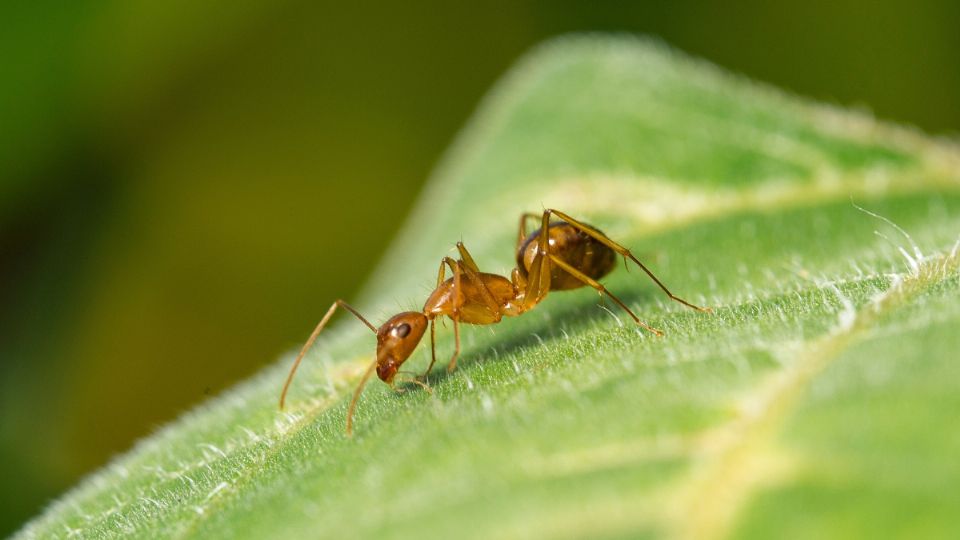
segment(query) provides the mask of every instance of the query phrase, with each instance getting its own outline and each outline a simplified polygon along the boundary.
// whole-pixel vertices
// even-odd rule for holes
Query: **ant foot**
[[[406,378],[398,380],[398,382],[405,383],[409,383],[414,384],[420,387],[426,391],[432,394],[432,388],[425,381],[421,381],[419,376],[415,376],[408,379]],[[409,388],[402,388],[394,387],[395,391],[399,393],[403,393],[409,390]]]
[[[658,337],[662,337],[666,334],[663,331],[653,327],[647,326],[646,324],[640,323],[641,326],[653,334]]]
[[[433,391],[429,384],[426,383],[421,381],[416,378],[415,378],[408,381],[419,386],[430,394],[434,393],[433,392]]]

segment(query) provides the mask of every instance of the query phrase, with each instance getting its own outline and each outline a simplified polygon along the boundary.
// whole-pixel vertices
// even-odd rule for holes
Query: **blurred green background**
[[[550,36],[575,31],[615,31],[654,34],[677,47],[747,75],[833,103],[867,107],[881,117],[914,124],[934,133],[955,133],[960,125],[960,4],[946,0],[866,4],[854,2],[673,2],[668,5],[519,1],[455,6],[439,1],[377,6],[290,1],[40,2],[0,6],[0,490],[0,535],[7,534],[82,476],[180,412],[240,380],[302,342],[333,298],[352,298],[406,214],[433,165],[482,96],[521,53]],[[426,294],[432,277],[424,275],[424,288],[396,301],[400,305]]]

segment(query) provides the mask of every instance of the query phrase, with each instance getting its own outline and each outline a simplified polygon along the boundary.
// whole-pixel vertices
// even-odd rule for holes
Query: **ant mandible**
[[[299,353],[286,379],[280,399],[280,408],[283,409],[288,388],[303,358],[339,306],[348,310],[377,335],[377,357],[366,370],[353,395],[346,417],[346,433],[352,434],[352,419],[361,391],[375,369],[379,378],[392,387],[400,367],[414,351],[429,324],[431,341],[431,362],[422,377],[426,378],[435,363],[435,321],[446,314],[453,322],[455,349],[447,367],[448,371],[454,371],[460,350],[459,323],[484,325],[499,323],[503,316],[518,316],[534,308],[552,290],[566,290],[589,286],[606,295],[628,313],[636,324],[661,337],[664,333],[642,322],[632,310],[597,281],[614,269],[617,254],[636,263],[671,299],[696,310],[710,312],[710,308],[697,306],[675,295],[639,260],[628,249],[609,238],[598,229],[553,209],[546,209],[542,215],[540,228],[527,235],[526,222],[538,214],[521,214],[516,250],[517,267],[513,269],[510,279],[481,271],[462,242],[457,243],[460,260],[445,257],[441,262],[436,287],[420,312],[404,312],[391,317],[378,330],[354,308],[341,299],[333,303]],[[445,271],[448,266],[454,277],[445,280]],[[551,222],[551,216],[556,216],[560,220]],[[416,379],[409,381],[426,386]]]

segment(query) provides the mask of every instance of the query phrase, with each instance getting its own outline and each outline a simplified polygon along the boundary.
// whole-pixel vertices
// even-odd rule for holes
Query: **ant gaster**
[[[672,294],[662,282],[626,248],[609,238],[598,229],[554,209],[547,209],[540,215],[528,213],[521,214],[516,250],[517,267],[513,269],[510,279],[481,271],[461,241],[457,243],[460,260],[445,257],[441,262],[436,287],[420,312],[404,312],[391,317],[378,329],[346,302],[338,300],[331,306],[297,356],[284,385],[279,407],[283,408],[288,388],[301,361],[338,307],[346,308],[377,335],[377,352],[375,361],[367,368],[353,395],[346,417],[346,432],[352,433],[352,417],[362,389],[375,369],[379,379],[393,386],[400,367],[413,352],[429,325],[431,341],[431,361],[423,377],[429,373],[435,362],[435,323],[437,318],[446,315],[453,321],[455,349],[447,367],[448,371],[454,371],[460,350],[459,322],[482,325],[498,323],[505,316],[518,316],[534,308],[552,290],[565,290],[590,286],[617,303],[640,326],[660,337],[662,332],[645,324],[618,298],[597,281],[614,269],[617,254],[633,261],[673,300],[696,310],[710,312],[709,308],[697,306]],[[540,217],[541,227],[529,234],[525,231],[527,220]],[[453,273],[451,278],[444,277],[447,267]],[[560,220],[551,222],[551,216],[556,216]],[[426,386],[416,379],[409,381]]]

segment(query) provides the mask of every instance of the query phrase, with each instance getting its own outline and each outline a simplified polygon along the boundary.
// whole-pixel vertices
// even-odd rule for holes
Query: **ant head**
[[[427,327],[428,319],[422,312],[403,312],[392,317],[381,326],[377,333],[377,376],[385,382],[391,383],[401,364],[410,356],[422,337]]]

